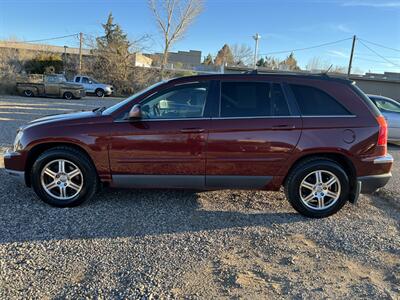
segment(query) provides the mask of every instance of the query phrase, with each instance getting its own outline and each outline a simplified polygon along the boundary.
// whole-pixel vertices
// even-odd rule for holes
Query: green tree
[[[101,77],[101,79],[116,86],[117,90],[125,82],[128,80],[129,73],[132,66],[129,49],[131,45],[126,35],[118,24],[114,23],[114,19],[112,13],[110,13],[106,23],[102,25],[104,32],[104,36],[98,37],[96,40],[96,51],[95,49],[96,58],[94,68],[99,71],[96,73]]]
[[[209,54],[204,58],[203,63],[205,65],[212,65],[213,63],[213,59],[211,55],[212,54]]]
[[[226,43],[218,52],[216,58],[215,56],[214,64],[219,66],[224,65],[230,65],[234,64],[234,58],[232,52],[230,48]]]
[[[293,52],[288,56],[287,56],[285,60],[281,61],[279,64],[280,69],[293,71],[297,71],[301,70],[297,63],[297,61],[295,57]]]
[[[36,74],[53,73],[60,73],[63,68],[63,62],[61,57],[59,54],[49,53],[38,53],[34,58],[26,61],[24,65],[25,69],[28,73]]]

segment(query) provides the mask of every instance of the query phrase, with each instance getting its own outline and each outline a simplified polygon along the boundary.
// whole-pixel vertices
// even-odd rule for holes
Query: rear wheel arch
[[[72,143],[58,142],[53,143],[43,143],[36,145],[29,150],[28,156],[25,165],[25,181],[27,186],[31,187],[31,181],[30,174],[34,163],[41,154],[46,151],[52,149],[56,148],[69,149],[73,149],[74,151],[78,151],[88,158],[88,161],[95,167],[94,161],[86,149],[79,145]]]
[[[350,158],[345,155],[340,153],[330,152],[324,153],[313,153],[305,155],[297,159],[292,165],[287,173],[283,182],[285,185],[289,176],[296,167],[300,164],[306,163],[315,160],[329,160],[339,164],[345,171],[349,178],[351,189],[356,182],[356,170],[354,165]]]

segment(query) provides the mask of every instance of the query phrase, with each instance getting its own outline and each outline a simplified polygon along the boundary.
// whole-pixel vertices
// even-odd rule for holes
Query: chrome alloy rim
[[[314,210],[321,210],[326,209],[334,205],[338,200],[340,196],[341,192],[341,185],[339,180],[336,175],[331,172],[324,170],[318,170],[308,174],[302,181],[300,185],[299,192],[301,200],[305,206]]]
[[[46,192],[50,196],[60,200],[68,200],[73,198],[79,194],[82,189],[83,185],[83,176],[81,171],[75,164],[70,161],[63,159],[58,159],[50,162],[42,169],[41,176],[41,183],[43,188]]]

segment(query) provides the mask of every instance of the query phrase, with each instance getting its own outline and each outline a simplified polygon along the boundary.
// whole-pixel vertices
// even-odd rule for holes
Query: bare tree
[[[233,56],[234,63],[237,65],[247,65],[251,63],[252,62],[253,54],[253,50],[248,45],[244,44],[235,44],[230,46],[231,51]]]
[[[149,6],[153,13],[163,38],[163,45],[164,49],[161,64],[161,76],[163,76],[164,70],[168,60],[168,51],[174,43],[183,37],[189,27],[202,10],[203,4],[202,0],[148,0]]]

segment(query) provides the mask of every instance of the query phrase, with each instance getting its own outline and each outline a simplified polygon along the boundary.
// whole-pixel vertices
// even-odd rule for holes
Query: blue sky
[[[400,49],[400,1],[396,0],[242,0],[204,0],[204,10],[182,40],[177,43],[172,50],[201,50],[204,56],[210,53],[214,56],[224,43],[233,44],[246,44],[254,48],[253,36],[257,31],[261,36],[259,54],[306,47],[328,42],[349,38],[354,34],[367,41],[374,42],[391,48]],[[0,39],[15,38],[22,40],[31,40],[48,38],[82,32],[96,36],[102,33],[101,23],[105,21],[111,10],[116,20],[128,34],[129,38],[133,40],[147,33],[153,37],[147,46],[152,52],[161,50],[157,28],[145,0],[0,0]],[[360,43],[357,43],[354,64],[356,70],[367,72],[400,71],[400,52],[365,43],[384,58],[378,56]],[[317,57],[326,64],[347,66],[351,45],[351,39],[336,44],[314,49],[294,52],[301,66],[305,66],[313,57]],[[77,38],[71,38],[48,42],[48,44],[78,46]],[[279,58],[284,58],[287,54],[274,55]]]

